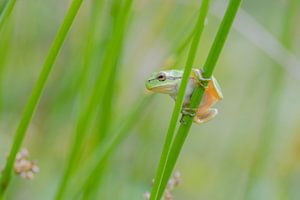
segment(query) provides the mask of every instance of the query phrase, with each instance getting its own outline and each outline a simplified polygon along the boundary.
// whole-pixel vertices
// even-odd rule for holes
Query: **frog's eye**
[[[164,73],[160,73],[157,77],[158,80],[161,81],[165,81],[166,79],[166,75]]]

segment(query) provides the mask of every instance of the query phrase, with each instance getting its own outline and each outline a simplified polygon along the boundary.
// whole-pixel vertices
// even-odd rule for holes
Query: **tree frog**
[[[214,118],[218,113],[217,109],[212,107],[215,103],[223,99],[221,89],[216,79],[213,77],[210,79],[205,79],[203,78],[201,70],[197,69],[192,69],[187,86],[182,110],[182,114],[187,115],[194,117],[194,122],[198,124],[202,124]],[[174,100],[176,100],[179,88],[183,74],[183,70],[167,70],[153,73],[150,77],[146,82],[146,88],[151,91],[157,93],[169,94]],[[205,88],[205,92],[201,102],[198,108],[193,109],[189,108],[190,99],[193,92],[194,88],[199,86],[203,86],[203,81],[208,81],[208,85]]]

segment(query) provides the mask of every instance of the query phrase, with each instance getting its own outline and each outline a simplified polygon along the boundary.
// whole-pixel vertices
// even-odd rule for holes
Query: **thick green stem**
[[[231,28],[232,24],[237,12],[241,2],[241,0],[231,0],[214,41],[209,53],[208,57],[204,65],[203,71],[203,75],[206,79],[211,77],[217,61],[220,55],[222,49],[225,43],[225,41]],[[189,116],[183,116],[183,120],[186,124],[181,124],[179,128],[173,143],[172,144],[170,151],[168,155],[165,169],[162,174],[161,184],[157,195],[155,200],[159,200],[162,196],[168,181],[170,177],[175,165],[180,153],[193,121],[193,118]],[[194,90],[191,100],[190,107],[193,108],[197,108],[201,102],[204,92],[204,88],[200,87]]]
[[[0,182],[0,196],[2,196],[6,190],[11,178],[12,170],[17,152],[18,152],[24,139],[28,126],[32,118],[34,112],[38,104],[40,98],[43,92],[48,78],[51,70],[55,61],[64,42],[67,34],[82,3],[82,0],[73,0],[69,10],[60,28],[53,42],[48,55],[44,64],[43,68],[35,85],[31,95],[25,107],[25,109],[18,127],[16,133],[10,153],[8,157],[7,162],[3,171],[2,176]]]
[[[204,0],[202,3],[197,23],[194,30],[194,35],[190,50],[187,61],[186,66],[181,83],[177,99],[175,103],[174,109],[169,126],[168,131],[163,149],[160,160],[152,191],[151,193],[150,200],[159,199],[157,196],[158,194],[162,179],[163,174],[165,170],[167,158],[169,153],[170,147],[173,140],[177,122],[180,114],[181,109],[183,102],[185,91],[195,58],[197,51],[198,46],[200,39],[204,26],[205,20],[208,10],[210,0]]]

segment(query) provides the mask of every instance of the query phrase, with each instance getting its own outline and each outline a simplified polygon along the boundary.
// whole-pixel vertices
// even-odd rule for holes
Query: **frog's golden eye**
[[[166,79],[166,75],[164,73],[160,73],[157,77],[158,80],[161,81],[165,81]]]

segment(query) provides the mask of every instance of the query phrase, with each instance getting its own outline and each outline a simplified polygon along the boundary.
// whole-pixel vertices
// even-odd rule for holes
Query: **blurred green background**
[[[182,182],[174,192],[174,199],[181,200],[273,199],[300,199],[300,103],[300,58],[300,2],[296,0],[244,0],[242,6],[218,63],[214,74],[222,87],[224,98],[217,106],[219,114],[215,119],[201,126],[194,125],[175,168],[181,172]],[[28,181],[15,176],[9,188],[7,199],[53,199],[67,162],[77,120],[82,108],[81,102],[85,102],[93,89],[96,75],[101,71],[103,61],[108,43],[112,38],[112,2],[107,0],[100,7],[95,0],[86,0],[83,4],[54,67],[45,91],[30,126],[23,146],[29,150],[32,159],[36,160],[41,170],[33,180]],[[112,89],[110,130],[115,130],[123,120],[127,118],[135,107],[137,100],[146,96],[144,82],[153,71],[158,71],[167,65],[171,66],[176,60],[179,68],[183,68],[186,58],[187,48],[179,55],[174,55],[175,51],[187,38],[194,26],[201,1],[195,0],[135,0],[131,9],[122,47],[122,52],[111,88]],[[0,165],[3,166],[24,107],[39,73],[53,39],[71,1],[51,0],[19,0],[9,20],[0,33]],[[107,199],[133,200],[143,199],[143,194],[151,189],[151,181],[155,173],[174,103],[172,99],[164,95],[155,95],[154,100],[141,111],[141,115],[117,149],[106,161],[100,181],[93,190],[90,199]],[[204,62],[228,2],[227,0],[213,0],[206,26],[202,37],[195,67],[200,67]],[[98,123],[102,118],[96,115],[90,128],[85,145],[87,156],[95,143],[95,137],[103,138]],[[108,137],[115,131],[108,131]],[[83,158],[78,167],[85,162]],[[83,78],[86,84],[82,87]]]

